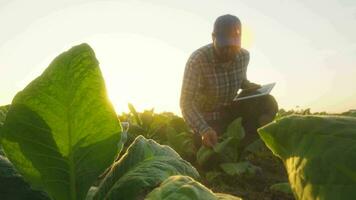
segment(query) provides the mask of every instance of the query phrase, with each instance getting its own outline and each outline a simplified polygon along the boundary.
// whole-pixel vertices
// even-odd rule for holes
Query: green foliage
[[[166,134],[167,140],[166,142],[162,142],[163,144],[167,144],[180,154],[183,158],[191,160],[194,158],[196,150],[193,140],[193,133],[185,131],[181,132],[177,132],[173,127],[168,127],[167,130]]]
[[[251,176],[255,175],[256,172],[262,169],[254,165],[247,161],[241,161],[243,162],[231,163],[222,163],[220,166],[224,172],[231,176],[237,175],[238,176],[244,175]]]
[[[221,193],[214,193],[217,198],[217,200],[242,200],[242,198],[234,196],[229,194]]]
[[[94,196],[96,193],[98,189],[96,186],[92,186],[89,190],[85,199],[86,200],[93,200]]]
[[[284,183],[279,183],[273,184],[270,188],[270,190],[275,191],[282,192],[288,194],[292,194],[292,192],[289,182],[282,182]]]
[[[167,179],[158,187],[148,194],[145,200],[203,200],[241,200],[240,198],[225,194],[220,194],[222,193],[215,194],[210,190],[201,184],[190,177],[184,176],[172,176]]]
[[[102,199],[181,199],[217,199],[236,200],[240,198],[220,193],[214,193],[196,181],[199,175],[195,168],[179,156],[194,162],[197,151],[193,143],[193,133],[182,118],[168,112],[156,114],[153,109],[137,112],[133,105],[129,104],[130,112],[117,116],[108,100],[98,63],[91,48],[86,43],[73,48],[57,57],[44,72],[41,76],[32,81],[25,89],[16,95],[11,106],[0,106],[0,154],[2,145],[8,158],[0,156],[0,199],[55,199],[59,200]],[[259,141],[251,144],[242,152],[240,141],[245,136],[240,120],[235,120],[228,128],[217,146],[212,149],[202,149],[198,156],[202,163],[212,164],[208,160],[214,156],[219,158],[217,167],[210,171],[201,171],[211,187],[218,185],[217,191],[227,191],[245,196],[250,199],[246,194],[252,185],[257,185],[258,181],[247,183],[244,178],[259,170],[249,158],[244,156],[245,152],[249,156],[258,154],[265,146]],[[279,170],[281,163],[277,168],[272,163],[271,168]],[[258,191],[266,188],[255,186]],[[120,149],[128,149],[120,154]],[[181,175],[173,179],[171,175]],[[279,179],[278,183],[287,180]],[[117,160],[113,163],[115,156]]]
[[[14,167],[6,157],[0,155],[0,198],[6,200],[6,199],[17,200],[24,200],[22,199],[31,200],[49,200],[49,197],[44,193],[40,191],[34,190],[30,187],[30,185],[23,180],[22,176],[18,173]]]
[[[100,185],[94,199],[117,199],[134,200],[141,196],[145,196],[145,193],[158,185],[168,177],[174,175],[187,175],[196,178],[200,176],[194,167],[180,157],[174,150],[167,146],[160,145],[153,140],[147,140],[142,136],[138,136],[130,146],[120,160],[114,163],[110,171]]]
[[[245,134],[244,130],[241,124],[241,118],[237,118],[228,126],[227,130],[223,135],[221,139],[220,138],[221,141],[212,148],[207,148],[209,147],[202,146],[197,153],[197,160],[198,164],[203,166],[209,164],[210,161],[215,157],[219,157],[219,162],[234,162],[238,161],[239,157],[239,145]]]
[[[263,151],[266,147],[263,141],[260,138],[256,140],[251,143],[244,148],[243,153],[244,154],[252,153],[253,154],[259,156],[264,156],[260,154],[262,153],[260,152],[264,152]]]
[[[341,114],[341,115],[353,117],[356,117],[356,110],[350,110],[348,111]]]
[[[9,107],[9,105],[5,105],[7,106],[0,106],[0,128],[1,128],[6,118],[6,115],[8,111]]]
[[[1,128],[3,125],[6,118],[7,113],[9,108],[9,105],[5,105],[7,106],[0,106],[0,137],[1,135]],[[1,142],[0,144],[0,155],[4,155],[3,149],[1,145]]]
[[[208,170],[205,174],[205,179],[209,182],[213,182],[219,179],[223,174],[222,173],[224,172],[211,170],[209,172]]]
[[[28,85],[25,89],[17,94],[13,100],[7,115],[6,120],[1,130],[1,141],[7,157],[24,177],[32,186],[44,189],[52,199],[69,200],[84,199],[89,188],[103,170],[111,164],[115,156],[119,152],[118,145],[120,138],[121,128],[113,108],[108,100],[104,83],[98,64],[93,51],[87,44],[81,44],[58,56],[42,74]]]
[[[140,126],[144,125],[143,124],[140,118],[140,117],[137,112],[133,105],[130,103],[128,105],[130,111],[133,115],[136,123]]]
[[[356,142],[356,118],[351,117],[331,116],[303,116],[293,115],[284,118],[259,129],[259,133],[265,143],[273,152],[277,156],[283,160],[287,171],[290,184],[296,199],[336,199],[340,200],[347,199],[356,199]]]
[[[1,188],[7,191],[1,193],[1,199],[10,192],[16,191],[15,195],[11,194],[10,198],[15,199],[22,195],[26,195],[26,199],[32,199],[32,195],[37,199],[77,200],[84,199],[133,199],[142,198],[150,191],[171,175],[188,175],[199,179],[199,174],[193,166],[184,160],[170,147],[160,145],[152,140],[148,140],[141,136],[137,137],[121,158],[111,166],[109,172],[98,187],[93,186],[93,182],[112,162],[114,158],[119,152],[126,140],[126,131],[121,136],[122,129],[114,111],[107,98],[105,87],[94,53],[88,45],[84,44],[75,47],[57,57],[40,77],[31,82],[25,89],[17,94],[10,107],[0,107],[1,139],[6,155],[12,163],[5,157],[0,156],[0,183],[7,183]],[[183,126],[177,117],[169,113],[155,115],[153,109],[142,113],[137,113],[134,107],[130,105],[137,126],[146,132],[148,136],[162,138],[173,146],[178,147],[180,142],[184,143],[184,139],[187,135]],[[49,198],[41,192],[33,191],[12,166],[13,163],[23,176],[34,187],[45,190],[49,194]],[[7,179],[3,182],[3,178],[16,178],[14,183]],[[126,130],[129,123],[122,123]]]
[[[311,108],[301,109],[297,106],[296,109],[287,110],[283,109],[280,109],[277,113],[276,117],[274,118],[277,120],[287,116],[294,115],[330,115],[330,114],[324,111],[322,112],[311,112]]]
[[[156,141],[161,144],[169,145],[171,147],[176,151],[184,158],[190,160],[195,156],[195,147],[193,141],[193,134],[185,123],[183,119],[171,113],[167,112],[158,114],[154,113],[154,109],[146,110],[141,113],[136,111],[135,107],[131,103],[129,106],[130,114],[123,113],[119,117],[122,121],[126,121],[130,123],[130,128],[128,131],[128,145],[132,143],[135,138],[140,135],[150,139],[154,139]]]

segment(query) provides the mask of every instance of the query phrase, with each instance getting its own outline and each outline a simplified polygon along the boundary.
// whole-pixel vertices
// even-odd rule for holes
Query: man
[[[212,36],[213,43],[204,46],[193,52],[187,62],[185,69],[180,99],[180,105],[183,117],[187,123],[195,131],[195,142],[197,146],[204,145],[208,147],[213,147],[217,142],[218,136],[222,134],[230,123],[237,117],[242,117],[242,124],[246,132],[245,141],[249,142],[257,137],[257,129],[263,125],[272,121],[278,109],[277,103],[273,97],[269,95],[235,102],[233,99],[240,88],[243,89],[260,88],[260,85],[248,81],[246,76],[247,66],[249,62],[249,52],[241,47],[241,22],[236,16],[230,15],[222,15],[215,20]]]

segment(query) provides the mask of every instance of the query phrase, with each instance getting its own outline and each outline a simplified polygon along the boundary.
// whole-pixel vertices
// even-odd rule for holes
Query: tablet
[[[275,85],[277,83],[270,83],[268,84],[262,85],[261,88],[254,90],[241,90],[241,92],[238,92],[234,99],[234,101],[238,101],[252,98],[262,96],[269,94]]]

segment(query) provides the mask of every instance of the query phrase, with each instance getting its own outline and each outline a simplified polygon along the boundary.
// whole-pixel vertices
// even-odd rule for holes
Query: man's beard
[[[231,61],[235,59],[237,54],[239,53],[240,49],[240,47],[236,46],[230,46],[228,47],[224,47],[220,49],[219,48],[219,52],[218,57],[221,62],[226,62]]]

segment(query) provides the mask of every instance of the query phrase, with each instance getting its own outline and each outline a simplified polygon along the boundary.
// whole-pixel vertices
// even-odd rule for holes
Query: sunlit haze
[[[248,80],[262,84],[276,81],[276,86],[272,92],[282,108],[310,108],[315,111],[341,112],[356,108],[356,36],[356,2],[351,0],[281,1],[274,0],[270,1],[224,1],[190,1],[186,0],[166,1],[162,0],[144,1],[85,1],[81,0],[41,1],[15,1],[0,0],[0,105],[9,104],[16,93],[23,88],[43,71],[55,56],[75,45],[85,42],[93,48],[99,61],[106,83],[110,99],[118,113],[128,110],[127,103],[131,102],[139,110],[154,108],[157,112],[170,111],[180,115],[179,102],[180,91],[185,64],[190,54],[198,48],[211,42],[211,34],[215,17],[228,13],[238,16],[243,23],[242,38],[242,46],[250,52],[250,62],[248,68]]]

